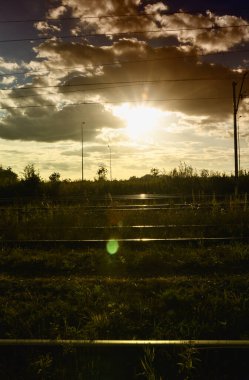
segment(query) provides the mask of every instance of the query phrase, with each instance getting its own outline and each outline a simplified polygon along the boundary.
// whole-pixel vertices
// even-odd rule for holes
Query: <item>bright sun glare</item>
[[[131,106],[127,104],[123,104],[123,105],[116,107],[114,111],[115,115],[125,120],[126,124],[125,132],[130,138],[135,140],[137,139],[141,139],[145,137],[156,127],[158,120],[161,115],[161,111],[154,108],[147,107],[142,105],[138,106]]]

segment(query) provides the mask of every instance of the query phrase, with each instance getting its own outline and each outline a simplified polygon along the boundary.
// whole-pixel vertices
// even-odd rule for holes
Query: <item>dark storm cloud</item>
[[[134,38],[117,37],[107,46],[97,46],[84,40],[80,42],[67,42],[55,37],[34,48],[36,59],[26,64],[27,69],[45,70],[46,75],[42,77],[33,77],[31,89],[20,91],[15,90],[4,94],[1,100],[1,108],[24,107],[19,109],[8,109],[8,114],[2,117],[0,125],[0,138],[45,141],[54,141],[70,139],[79,140],[79,124],[85,120],[90,127],[86,137],[89,141],[93,141],[103,127],[117,129],[123,126],[122,121],[111,114],[111,103],[115,104],[119,102],[144,103],[161,109],[198,117],[207,116],[206,122],[201,124],[207,131],[224,121],[232,114],[232,81],[240,82],[241,74],[224,66],[205,62],[199,54],[201,49],[205,53],[215,51],[225,51],[249,39],[248,28],[225,28],[230,26],[246,24],[246,20],[232,15],[217,15],[209,11],[192,15],[187,13],[167,14],[167,2],[143,2],[139,0],[62,0],[51,3],[51,8],[47,13],[47,17],[60,18],[67,14],[72,14],[80,19],[77,25],[80,33],[89,30],[104,33],[126,32],[128,30],[147,30],[147,42]],[[150,38],[155,39],[155,35],[148,31],[159,27],[160,31],[156,36],[167,37],[174,37],[178,42],[176,46],[153,47]],[[39,32],[46,34],[60,31],[58,25],[42,21],[35,24]],[[84,102],[101,103],[93,105],[74,107],[72,104]],[[135,17],[103,17],[107,15],[123,15],[130,14]],[[139,10],[148,14],[143,17],[137,17]],[[215,26],[211,31],[203,29]],[[245,101],[243,111],[247,109]],[[54,107],[43,107],[48,104]],[[17,94],[24,98],[18,99]]]
[[[82,122],[85,121],[85,130],[84,134],[86,142],[94,139],[99,129],[106,126],[114,128],[118,126],[122,127],[122,122],[105,109],[100,105],[85,105],[80,107],[68,106],[60,110],[54,110],[54,108],[33,109],[29,109],[24,112],[14,110],[1,124],[0,122],[0,137],[7,139],[13,139],[30,140],[51,142],[63,140],[81,140],[81,130]]]
[[[60,43],[55,42],[44,44],[40,47],[40,55],[50,57],[67,67],[74,63],[76,66],[81,65],[83,72],[88,73],[80,76],[76,74],[73,78],[67,77],[67,72],[63,78],[68,87],[82,84],[80,88],[90,95],[96,87],[95,93],[102,99],[109,102],[114,101],[133,101],[164,100],[169,101],[159,105],[166,110],[185,112],[189,114],[202,115],[216,114],[222,118],[231,112],[232,80],[240,81],[240,74],[223,66],[202,62],[195,50],[185,52],[173,47],[153,48],[144,42],[133,40],[123,39],[107,47],[96,47],[78,44]],[[98,91],[102,84],[108,83],[115,88],[106,90]],[[119,64],[109,65],[105,63],[117,62],[118,59]]]
[[[189,115],[203,116],[208,115],[210,125],[214,125],[212,118],[223,122],[232,112],[232,80],[239,81],[240,74],[222,66],[201,62],[195,51],[185,52],[173,47],[153,48],[144,42],[133,40],[123,39],[110,46],[95,47],[90,45],[53,41],[42,44],[37,51],[39,57],[46,57],[46,65],[51,75],[36,78],[33,82],[33,88],[22,92],[14,90],[1,102],[2,107],[17,106],[21,105],[27,107],[22,109],[10,109],[8,116],[2,119],[0,130],[0,136],[4,138],[43,141],[54,141],[70,139],[79,140],[78,132],[80,123],[85,120],[91,129],[87,136],[88,141],[94,140],[101,128],[119,128],[123,126],[121,120],[113,116],[110,109],[111,102],[116,103],[132,102],[143,103],[168,111],[180,112]],[[92,105],[75,107],[70,104],[83,102],[101,103]],[[43,107],[47,104],[53,104],[55,107]],[[18,100],[17,94],[25,97]],[[109,104],[109,109],[105,108],[105,103]],[[117,62],[109,66],[108,63]],[[70,74],[70,67],[74,74]],[[78,67],[74,72],[73,67]]]

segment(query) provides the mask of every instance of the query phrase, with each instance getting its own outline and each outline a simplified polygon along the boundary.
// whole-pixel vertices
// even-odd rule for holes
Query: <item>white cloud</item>
[[[16,79],[16,77],[12,76],[6,76],[4,77],[0,77],[0,83],[4,85],[8,85],[14,83]]]
[[[114,117],[105,105],[112,102],[135,102],[166,111],[188,115],[192,118],[188,123],[192,123],[197,129],[201,125],[203,131],[220,130],[219,123],[224,123],[232,112],[231,100],[232,92],[231,80],[239,80],[240,73],[234,72],[222,66],[205,63],[200,63],[198,57],[194,57],[188,52],[180,52],[175,48],[171,47],[159,48],[151,48],[147,43],[132,39],[124,39],[113,43],[111,46],[103,46],[99,47],[86,44],[52,41],[41,44],[37,49],[37,56],[42,62],[30,63],[28,67],[37,70],[41,69],[41,73],[46,75],[35,77],[30,89],[9,91],[1,101],[2,107],[27,107],[9,111],[9,115],[4,118],[0,126],[0,136],[6,138],[13,139],[17,138],[41,141],[53,141],[67,139],[78,139],[76,131],[81,120],[86,118],[94,131],[106,127],[117,129],[122,125],[121,121]],[[96,102],[101,104],[74,107],[73,103]],[[81,109],[86,109],[86,115],[81,114]],[[97,137],[95,131],[90,139]],[[174,54],[179,58],[172,61]],[[43,107],[49,104],[55,107]],[[65,126],[73,122],[72,127]],[[204,78],[204,80],[194,80],[197,78]],[[118,60],[120,63],[112,64]]]
[[[218,16],[208,11],[206,14],[199,14],[195,15],[183,13],[179,13],[171,15],[162,15],[160,22],[162,27],[161,36],[175,36],[179,42],[200,49],[203,53],[207,53],[221,51],[225,51],[243,42],[249,42],[249,34],[247,26],[248,21],[239,17],[226,15],[222,16]],[[236,27],[241,24],[240,28]]]
[[[232,90],[232,81],[240,82],[246,59],[233,71],[229,66],[215,64],[211,57],[209,63],[199,56],[200,52],[228,51],[233,47],[249,40],[247,28],[233,28],[227,27],[247,23],[245,19],[234,16],[218,16],[210,12],[202,14],[166,14],[167,6],[161,1],[151,4],[136,0],[63,0],[55,2],[56,6],[47,12],[47,17],[57,19],[73,16],[80,19],[65,23],[50,20],[36,23],[36,30],[46,36],[62,31],[78,35],[88,33],[121,33],[133,30],[144,30],[147,34],[113,37],[112,42],[103,36],[97,38],[64,40],[56,37],[34,47],[34,59],[20,64],[0,58],[0,70],[9,74],[13,71],[30,71],[21,77],[13,75],[2,77],[2,84],[16,89],[1,91],[0,108],[13,107],[7,111],[0,110],[0,146],[6,146],[5,158],[9,160],[5,166],[12,165],[11,154],[16,151],[14,162],[16,167],[25,166],[32,156],[46,176],[53,171],[60,171],[64,177],[79,178],[81,158],[81,125],[85,122],[84,142],[87,178],[94,178],[98,162],[108,163],[109,155],[107,144],[111,143],[113,158],[113,178],[127,177],[149,173],[152,166],[168,170],[184,161],[198,168],[212,168],[215,162],[217,170],[228,170],[233,167]],[[132,139],[125,133],[125,125],[129,119],[115,114],[114,108],[128,103],[127,114],[135,107],[155,109],[161,115],[156,125],[148,132],[141,128],[143,138]],[[244,98],[239,110],[244,119],[240,121],[244,163],[248,157],[246,151],[249,141],[246,127],[249,104]],[[104,17],[108,15],[128,15],[133,17]],[[133,122],[134,129],[139,122],[138,118]],[[149,13],[144,16],[138,15],[139,11]],[[161,33],[148,33],[159,28]],[[244,85],[248,88],[248,79]],[[25,84],[26,89],[19,89]]]
[[[61,5],[62,6],[59,6],[55,8],[51,8],[48,12],[47,16],[48,18],[57,19],[64,15],[66,13],[67,9],[65,6]]]
[[[34,24],[34,27],[40,32],[42,32],[42,35],[51,33],[55,32],[59,32],[61,31],[61,27],[57,26],[59,25],[54,25],[50,24],[46,21],[39,21]]]
[[[12,61],[11,63],[11,61],[7,61],[4,57],[0,57],[0,70],[7,71],[18,70],[20,66],[19,65],[18,63]]]
[[[228,49],[244,42],[249,42],[249,32],[247,27],[248,21],[240,17],[225,14],[221,16],[208,11],[205,13],[193,14],[181,12],[173,14],[166,14],[167,6],[161,2],[146,5],[144,9],[148,16],[142,15],[139,9],[142,1],[136,0],[128,0],[124,2],[117,0],[61,0],[62,7],[71,11],[74,16],[81,18],[81,24],[78,24],[77,31],[81,25],[83,33],[88,26],[96,32],[105,34],[110,33],[121,33],[133,31],[147,31],[147,37],[152,39],[160,37],[168,37],[172,36],[176,37],[180,44],[185,44],[199,49],[204,53],[208,53],[216,51],[227,51]],[[119,15],[122,17],[105,17],[109,15]],[[150,33],[151,30],[158,30],[158,33]],[[123,17],[128,14],[131,17]],[[236,27],[241,24],[240,28]]]

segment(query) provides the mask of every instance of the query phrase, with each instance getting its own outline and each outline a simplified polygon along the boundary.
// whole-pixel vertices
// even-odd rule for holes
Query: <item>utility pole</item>
[[[111,153],[112,155],[111,148],[110,144],[108,144],[109,152],[109,160],[110,174],[110,181],[112,181],[112,157]]]
[[[233,91],[233,112],[234,130],[234,156],[235,174],[235,179],[237,184],[238,178],[238,141],[237,122],[237,118],[238,106],[239,100],[237,103],[236,94],[236,87],[237,83],[233,81],[232,83]]]
[[[84,162],[83,158],[84,150],[83,152],[84,142],[84,128],[85,122],[82,122],[81,125],[81,141],[82,145],[81,154],[82,152],[81,157],[81,167],[82,181],[83,183],[84,175]]]
[[[236,87],[237,83],[233,81],[232,83],[233,93],[233,112],[234,132],[234,156],[235,172],[235,176],[236,186],[237,188],[239,174],[238,165],[238,136],[237,119],[237,115],[239,107],[240,101],[243,97],[242,92],[243,86],[246,76],[248,73],[248,71],[245,71],[242,78],[238,95],[237,97],[236,91]]]

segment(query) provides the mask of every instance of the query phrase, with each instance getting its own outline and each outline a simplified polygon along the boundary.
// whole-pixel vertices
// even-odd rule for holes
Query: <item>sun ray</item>
[[[154,129],[155,129],[158,124],[159,119],[162,113],[161,111],[155,108],[150,107],[143,105],[132,106],[128,104],[123,104],[114,109],[114,114],[119,117],[125,121],[126,125],[124,132],[131,140],[142,140],[149,136]]]

